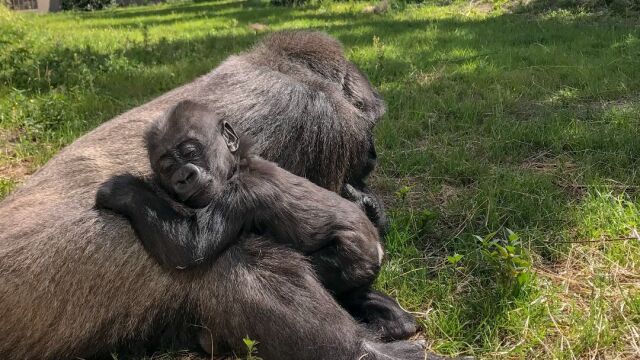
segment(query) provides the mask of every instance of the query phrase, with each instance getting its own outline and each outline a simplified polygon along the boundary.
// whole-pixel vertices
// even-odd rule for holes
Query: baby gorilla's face
[[[229,178],[234,174],[237,164],[234,154],[239,147],[239,140],[231,125],[213,115],[205,106],[187,101],[179,103],[166,117],[153,124],[146,136],[151,165],[162,187],[177,200],[190,207],[199,208],[207,206],[222,189]]]
[[[203,149],[203,144],[196,139],[187,139],[175,147],[168,150],[160,159],[158,165],[158,177],[165,188],[171,189],[176,198],[188,206],[198,208],[206,206],[211,200],[211,192],[208,190],[213,187],[212,181],[214,180],[209,168],[206,154]]]

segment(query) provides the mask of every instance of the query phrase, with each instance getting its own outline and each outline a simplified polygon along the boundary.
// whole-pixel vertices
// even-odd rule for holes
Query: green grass
[[[42,16],[33,14],[15,15],[0,9],[0,197],[4,195],[69,142],[104,121],[208,71],[228,55],[245,49],[260,37],[246,26],[256,22],[268,24],[271,31],[286,29],[316,29],[329,32],[344,42],[348,55],[383,93],[390,110],[375,133],[381,161],[373,182],[390,208],[393,228],[385,241],[390,259],[377,283],[418,315],[431,348],[446,354],[473,354],[480,358],[525,359],[634,359],[640,356],[640,182],[640,27],[637,17],[571,10],[508,13],[499,5],[486,7],[456,2],[449,5],[394,6],[394,11],[381,15],[360,13],[367,3],[319,3],[299,8],[276,8],[256,0],[185,2],[84,13],[73,12]]]

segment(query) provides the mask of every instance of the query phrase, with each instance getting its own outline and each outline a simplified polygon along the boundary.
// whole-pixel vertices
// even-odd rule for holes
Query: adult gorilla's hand
[[[366,189],[359,190],[349,184],[345,184],[342,189],[341,194],[345,198],[357,204],[365,213],[371,222],[375,225],[379,232],[381,239],[388,232],[389,222],[384,209],[382,202]]]

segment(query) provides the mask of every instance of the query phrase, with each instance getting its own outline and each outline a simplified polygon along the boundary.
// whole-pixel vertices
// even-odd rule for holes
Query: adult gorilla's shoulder
[[[372,136],[373,128],[385,110],[383,101],[364,75],[345,57],[340,43],[322,32],[283,32],[270,35],[246,54],[230,57],[211,73],[206,96],[207,104],[238,124],[239,130],[254,139],[256,151],[266,159],[276,162],[282,167],[319,185],[339,193],[347,182],[358,183],[369,174],[372,169],[370,165],[373,146]]]

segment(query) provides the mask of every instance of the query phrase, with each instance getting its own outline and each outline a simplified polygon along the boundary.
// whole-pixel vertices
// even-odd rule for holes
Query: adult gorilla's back
[[[230,58],[209,74],[111,120],[65,148],[0,205],[0,357],[10,359],[42,359],[89,355],[121,340],[139,335],[159,319],[168,321],[177,314],[191,311],[216,334],[235,342],[248,334],[261,340],[261,354],[266,357],[305,359],[323,358],[328,353],[337,359],[355,359],[362,350],[363,339],[357,326],[317,282],[305,262],[297,255],[254,238],[232,247],[208,268],[183,272],[164,272],[143,250],[126,220],[118,216],[94,210],[93,203],[97,186],[114,174],[125,172],[149,173],[141,135],[148,122],[179,101],[188,98],[206,103],[220,111],[256,141],[256,147],[266,158],[280,162],[284,167],[334,191],[366,169],[372,126],[383,111],[382,104],[363,76],[343,56],[339,44],[325,35],[314,33],[286,33],[273,36],[247,54]]]

